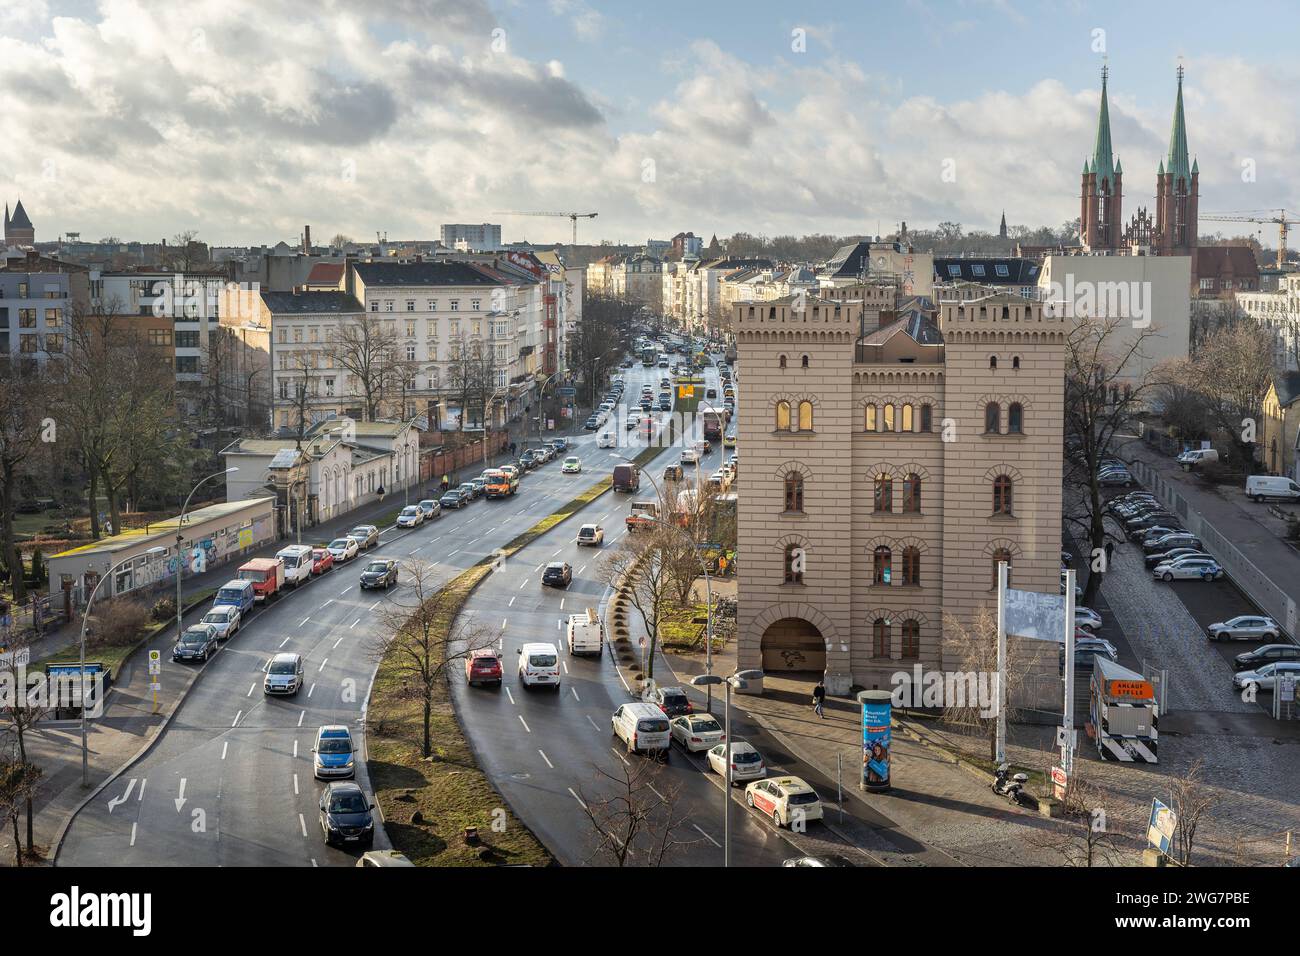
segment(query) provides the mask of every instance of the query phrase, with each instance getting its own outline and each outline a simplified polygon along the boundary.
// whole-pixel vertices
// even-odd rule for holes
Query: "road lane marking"
[[[237,712],[237,713],[231,726],[233,727],[237,725],[239,720],[242,716],[242,710]]]
[[[612,753],[622,761],[626,765],[630,764],[627,757],[619,752],[618,750],[611,746],[610,749]]]
[[[408,556],[410,556],[416,554],[420,549],[420,547],[417,547],[408,552]]]
[[[298,813],[300,825],[303,838],[307,838],[307,831],[306,827],[305,820],[302,813]]]
[[[293,745],[293,757],[296,759],[298,755],[298,742],[295,738]]]
[[[525,728],[526,732],[531,733],[531,729],[528,726],[522,715],[518,715],[518,717]]]
[[[143,778],[141,781],[141,785],[140,790],[137,797],[138,801],[142,801],[144,797],[145,789],[147,782],[147,778]]]
[[[501,628],[504,632],[507,626],[508,619],[507,617],[503,617]]]
[[[368,611],[373,611],[383,602],[378,600],[369,607]]]
[[[281,643],[278,647],[283,647],[289,642],[290,638],[291,637],[286,637]],[[266,666],[265,664],[264,667]]]
[[[318,669],[318,673],[322,672],[328,661],[328,656],[322,662]]]
[[[514,705],[515,701],[509,687],[507,686],[505,687],[506,693],[511,704]]]
[[[570,787],[568,791],[574,798],[584,810],[587,810],[587,806],[574,790]]]
[[[221,759],[225,761],[227,752],[229,741],[224,741],[223,744]]]
[[[246,696],[250,698],[256,687],[256,681],[250,685],[250,688]]]
[[[454,556],[459,553],[460,553],[460,549],[456,549],[447,556],[450,557]]]
[[[523,589],[526,585],[527,584],[529,579],[525,577],[521,583],[519,587],[519,589]]]
[[[348,586],[341,591],[339,595],[340,597],[347,593],[351,588],[353,586]]]
[[[514,602],[516,598],[512,596],[509,602],[508,607],[512,607]]]
[[[329,605],[329,604],[333,603],[334,599],[327,599],[322,606],[322,608]]]
[[[666,800],[660,792],[651,785],[647,784],[648,788],[663,802],[666,802]]]
[[[716,847],[721,848],[721,845],[710,835],[696,824],[692,824],[696,830],[702,834],[707,839]]]
[[[549,759],[545,753],[539,747],[538,751],[542,758],[550,769],[554,769],[554,766]]]
[[[580,702],[580,698],[577,693],[575,688],[570,685],[570,690],[575,699]]]
[[[299,778],[297,773],[293,773],[293,783],[294,793],[296,796],[300,794],[299,783]]]
[[[137,827],[137,823],[133,822],[131,828],[130,843],[129,846],[134,847],[136,840]]]
[[[552,555],[552,557],[558,556],[562,551],[564,549],[557,549]]]
[[[332,649],[337,649],[343,638],[341,635],[336,641]]]
[[[600,728],[592,719],[589,715],[585,715],[588,721],[597,732],[600,732]]]
[[[301,627],[303,626],[310,621],[310,617],[308,617],[303,619],[298,626]]]
[[[543,564],[539,564],[535,569],[535,573],[541,571],[544,566]]]
[[[564,670],[567,676],[569,674],[569,670],[567,666],[567,661],[563,661],[561,662],[564,668]]]
[[[305,713],[306,713],[305,709],[300,713],[300,717],[298,721],[298,726],[301,727],[305,718]]]
[[[588,565],[584,564],[579,570],[578,572],[577,572],[579,576],[584,572],[588,566]]]
[[[563,610],[564,608],[565,600],[566,599],[562,598],[560,604],[560,609]]]
[[[309,690],[308,697],[310,699],[314,693],[314,688],[315,690],[316,683],[314,683]]]

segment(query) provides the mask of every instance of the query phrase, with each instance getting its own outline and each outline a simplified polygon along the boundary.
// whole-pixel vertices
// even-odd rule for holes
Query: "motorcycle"
[[[991,785],[993,793],[1006,797],[1013,804],[1025,806],[1031,802],[1031,798],[1023,791],[1029,779],[1026,774],[1022,772],[1009,776],[1009,766],[1004,763],[998,766],[995,779]]]

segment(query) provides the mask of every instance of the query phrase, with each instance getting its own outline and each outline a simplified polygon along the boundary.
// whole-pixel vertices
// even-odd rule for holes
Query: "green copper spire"
[[[1096,142],[1091,166],[1097,177],[1096,185],[1099,193],[1103,192],[1103,186],[1108,186],[1111,192],[1114,192],[1114,177],[1115,173],[1109,117],[1107,89],[1108,67],[1102,66],[1102,89]]]
[[[1167,161],[1165,171],[1172,174],[1175,183],[1181,178],[1187,181],[1190,187],[1190,175],[1184,113],[1182,86],[1184,70],[1180,64],[1177,71],[1178,82],[1176,102]]]

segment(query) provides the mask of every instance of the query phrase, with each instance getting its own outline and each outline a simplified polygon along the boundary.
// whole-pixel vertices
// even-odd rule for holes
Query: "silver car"
[[[1280,628],[1271,617],[1256,615],[1241,615],[1226,621],[1209,625],[1207,632],[1208,639],[1212,641],[1229,640],[1248,640],[1277,641],[1280,636]]]
[[[1279,676],[1289,676],[1300,681],[1300,661],[1284,661],[1275,663],[1268,663],[1255,670],[1242,671],[1234,674],[1233,679],[1234,688],[1241,690],[1253,685],[1258,690],[1272,691]]]
[[[379,529],[375,526],[371,525],[362,525],[354,528],[348,532],[348,536],[352,537],[356,539],[360,548],[364,550],[368,549],[378,544],[380,535]]]
[[[1208,581],[1222,578],[1224,572],[1213,558],[1193,557],[1185,557],[1166,564],[1159,565],[1152,570],[1153,577],[1167,582],[1177,579],[1195,579],[1200,578]]]
[[[216,632],[218,639],[226,640],[233,636],[239,629],[241,624],[241,613],[238,607],[231,605],[219,605],[209,610],[202,619],[201,623],[212,626]]]
[[[1101,615],[1093,609],[1082,606],[1076,606],[1075,611],[1075,624],[1077,628],[1083,627],[1092,630],[1098,629],[1102,626],[1103,622]]]

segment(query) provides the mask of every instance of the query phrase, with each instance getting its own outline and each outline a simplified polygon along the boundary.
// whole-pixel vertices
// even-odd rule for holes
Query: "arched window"
[[[1018,370],[1020,367],[1020,356],[1013,356],[1012,365],[1014,370]]]
[[[920,549],[913,547],[906,547],[902,553],[902,583],[905,585],[920,586]]]
[[[803,477],[797,472],[789,472],[785,478],[785,512],[803,512],[803,494],[804,486]]]
[[[920,623],[914,619],[902,621],[901,632],[901,658],[906,659],[918,659],[920,650]]]
[[[903,484],[903,497],[902,510],[906,513],[919,513],[921,509],[921,499],[922,481],[920,475],[916,473],[908,473],[905,478]]]
[[[873,404],[867,404],[865,407],[865,418],[864,427],[866,432],[873,432],[877,430],[878,412],[877,407]]]
[[[901,410],[901,415],[900,430],[903,432],[910,432],[914,431],[914,412],[912,404],[903,404]]]
[[[883,415],[882,430],[886,432],[893,432],[895,429],[895,407],[892,403],[884,404],[883,411]]]
[[[811,431],[813,428],[813,404],[809,401],[801,401],[798,407],[798,427],[800,431]]]
[[[790,403],[786,401],[779,401],[776,406],[775,425],[776,430],[781,431],[791,429],[791,410]]]
[[[804,369],[809,367],[809,356],[805,354],[801,359],[801,365]]]
[[[1008,411],[1008,433],[1013,434],[1019,434],[1023,433],[1023,409],[1021,403],[1010,403]]]
[[[997,366],[997,356],[990,356],[989,363],[989,368],[996,370]]]
[[[1009,475],[999,475],[993,481],[993,514],[1012,515],[1013,481]]]
[[[928,404],[922,404],[920,410],[920,431],[924,432],[928,432],[932,431],[932,406]]]
[[[890,622],[884,618],[877,618],[873,623],[873,657],[888,658],[890,654],[891,632]]]
[[[783,354],[779,356],[779,369],[787,369],[787,357]]]
[[[886,474],[881,474],[876,476],[874,483],[874,512],[892,512],[892,477]]]
[[[992,588],[996,590],[998,582],[998,569],[999,563],[1004,561],[1008,564],[1007,581],[1008,587],[1011,587],[1012,557],[1010,551],[1004,548],[1001,548],[994,551],[992,558]]]
[[[1001,318],[1005,321],[1010,321],[1010,312],[1008,307],[1004,305],[1002,308]]]
[[[878,546],[873,553],[873,584],[880,585],[886,585],[890,583],[892,567],[892,551],[886,546]]]
[[[996,434],[1000,432],[1000,405],[994,401],[986,405],[985,414],[985,426],[984,430],[986,434]]]
[[[786,583],[803,583],[804,551],[799,545],[791,544],[785,547],[784,556],[784,579]]]

